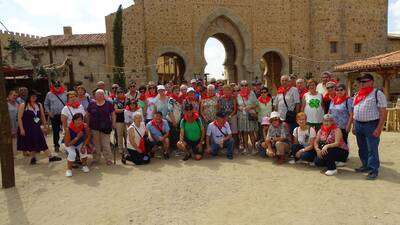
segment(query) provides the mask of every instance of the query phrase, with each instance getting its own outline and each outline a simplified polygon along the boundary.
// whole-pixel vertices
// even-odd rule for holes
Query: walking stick
[[[116,148],[117,144],[117,131],[118,130],[114,129],[114,140],[113,149],[114,165],[116,165],[116,156],[117,146]]]

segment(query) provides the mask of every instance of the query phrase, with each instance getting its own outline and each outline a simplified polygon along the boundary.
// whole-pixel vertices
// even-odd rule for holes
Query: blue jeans
[[[227,150],[227,156],[229,157],[233,157],[233,153],[234,141],[233,139],[229,139],[229,140],[224,141],[223,148],[226,148]],[[212,144],[211,142],[211,147],[212,155],[217,157],[218,151],[220,148],[220,146],[214,142]]]
[[[373,133],[377,127],[379,122],[378,120],[374,121],[366,122],[361,122],[355,121],[355,126],[357,143],[359,150],[359,156],[362,163],[363,167],[371,169],[371,172],[378,173],[380,165],[378,147],[379,149],[379,144],[381,138],[373,136]]]

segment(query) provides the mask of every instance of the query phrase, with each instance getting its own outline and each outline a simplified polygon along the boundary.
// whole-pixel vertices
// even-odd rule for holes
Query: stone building
[[[123,10],[123,42],[127,79],[140,81],[159,80],[160,67],[157,63],[161,57],[174,66],[178,63],[180,79],[188,80],[194,76],[203,74],[206,64],[204,56],[204,45],[209,37],[214,37],[222,42],[226,50],[225,72],[230,81],[263,77],[270,82],[277,82],[281,73],[294,73],[300,76],[311,75],[318,76],[322,71],[332,70],[334,66],[352,60],[391,51],[400,48],[400,40],[395,37],[388,37],[387,26],[388,0],[246,0],[135,0],[135,4]],[[106,15],[106,64],[113,64],[112,45],[112,25],[115,14]],[[266,69],[259,65],[262,61],[266,63]]]
[[[9,46],[11,38],[16,40],[23,45],[27,45],[39,39],[40,38],[39,36],[21,33],[4,31],[0,30],[0,57],[6,61],[8,65],[25,68],[28,67],[32,67],[32,65],[28,57],[23,57],[20,55],[14,55],[7,49]]]
[[[75,81],[80,82],[90,91],[95,88],[97,81],[102,80],[109,84],[112,84],[112,75],[107,68],[106,61],[105,45],[106,41],[105,34],[72,34],[72,27],[64,27],[64,35],[53,35],[40,38],[24,46],[34,57],[38,59],[40,65],[50,65],[50,50],[53,58],[53,64],[60,65],[65,61],[67,57],[72,60],[73,70]],[[69,82],[69,77],[61,77],[61,79],[65,84]],[[51,40],[51,46],[49,49],[49,40]]]

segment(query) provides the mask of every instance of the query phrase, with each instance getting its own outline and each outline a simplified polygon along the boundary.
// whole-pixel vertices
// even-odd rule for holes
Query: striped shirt
[[[354,117],[353,115],[354,120],[355,120],[359,122],[367,122],[371,121],[378,120],[380,116],[379,113],[379,108],[386,108],[387,106],[387,102],[386,97],[383,92],[376,89],[373,90],[367,97],[358,104],[354,106]]]

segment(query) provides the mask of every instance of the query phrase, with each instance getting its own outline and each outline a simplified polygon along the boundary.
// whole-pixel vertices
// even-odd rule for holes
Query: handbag
[[[296,121],[296,112],[289,109],[288,104],[287,104],[285,96],[287,95],[283,95],[283,99],[286,107],[287,108],[286,117],[286,122],[291,123],[295,123]]]
[[[248,112],[247,115],[249,121],[258,121],[258,113],[255,111],[251,112]],[[244,106],[246,107],[246,104],[244,98],[241,96]]]

